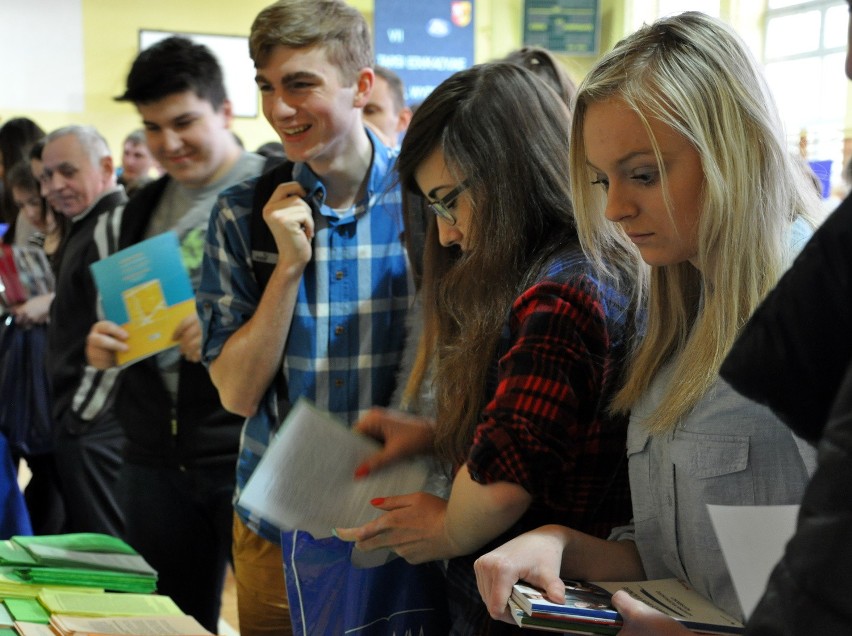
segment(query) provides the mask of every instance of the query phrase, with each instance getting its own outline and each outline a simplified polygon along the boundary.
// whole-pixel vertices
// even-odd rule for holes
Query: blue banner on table
[[[374,0],[374,23],[376,62],[396,72],[402,79],[406,88],[406,102],[410,105],[420,103],[435,87],[452,74],[473,65],[474,49],[474,2],[467,0]]]

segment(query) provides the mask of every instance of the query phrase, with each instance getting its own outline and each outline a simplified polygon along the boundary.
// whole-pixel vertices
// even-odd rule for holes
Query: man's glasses
[[[430,200],[426,202],[427,207],[437,216],[444,220],[450,225],[455,225],[456,221],[455,215],[452,213],[451,208],[458,197],[467,189],[469,185],[467,181],[463,181],[443,197],[435,200]],[[428,199],[434,198],[434,190],[427,194]]]

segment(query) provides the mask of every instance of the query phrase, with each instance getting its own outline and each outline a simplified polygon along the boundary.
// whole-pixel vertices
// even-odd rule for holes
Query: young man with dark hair
[[[172,597],[183,611],[194,616],[209,630],[216,633],[225,571],[230,559],[232,514],[231,501],[242,418],[224,410],[200,356],[201,330],[197,315],[184,320],[173,335],[177,347],[122,369],[122,381],[117,387],[116,410],[129,439],[121,476],[128,540],[159,572],[158,591]],[[148,146],[167,174],[136,193],[121,214],[105,219],[101,229],[106,233],[115,232],[120,249],[169,230],[175,231],[195,290],[199,285],[203,242],[213,204],[219,191],[261,173],[265,161],[260,156],[242,151],[230,129],[233,114],[225,93],[221,69],[211,51],[182,37],[170,37],[141,52],[129,70],[126,93],[116,99],[133,102],[142,119]],[[87,351],[91,363],[104,370],[115,366],[115,351],[126,349],[126,333],[115,323],[100,321],[91,330]]]
[[[392,187],[394,154],[363,125],[362,112],[373,86],[371,35],[363,16],[340,0],[281,0],[261,11],[253,23],[249,42],[266,119],[281,138],[289,162],[270,185],[268,175],[225,192],[217,203],[207,237],[199,302],[204,330],[203,355],[226,408],[246,416],[237,480],[239,492],[255,469],[284,413],[283,403],[304,396],[351,425],[374,404],[386,405],[391,397],[405,334],[405,318],[414,293],[407,258],[400,239],[402,228],[399,188]],[[280,529],[237,505],[234,529],[234,559],[241,635],[291,633],[283,571]],[[259,219],[262,232],[251,229]]]

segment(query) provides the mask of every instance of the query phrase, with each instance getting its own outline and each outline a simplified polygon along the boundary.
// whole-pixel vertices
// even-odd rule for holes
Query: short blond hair
[[[250,55],[257,69],[265,64],[274,47],[302,48],[318,45],[324,47],[330,61],[338,67],[342,79],[348,83],[354,83],[360,70],[373,65],[373,51],[371,34],[365,19],[357,10],[339,0],[279,0],[261,11],[252,24],[249,40]]]

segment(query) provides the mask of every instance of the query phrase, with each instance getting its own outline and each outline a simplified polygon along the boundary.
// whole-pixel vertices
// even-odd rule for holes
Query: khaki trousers
[[[233,531],[233,557],[238,611],[240,636],[264,636],[275,635],[292,636],[293,633],[285,584],[283,559],[280,546],[267,541],[249,529],[236,514],[234,514]]]

